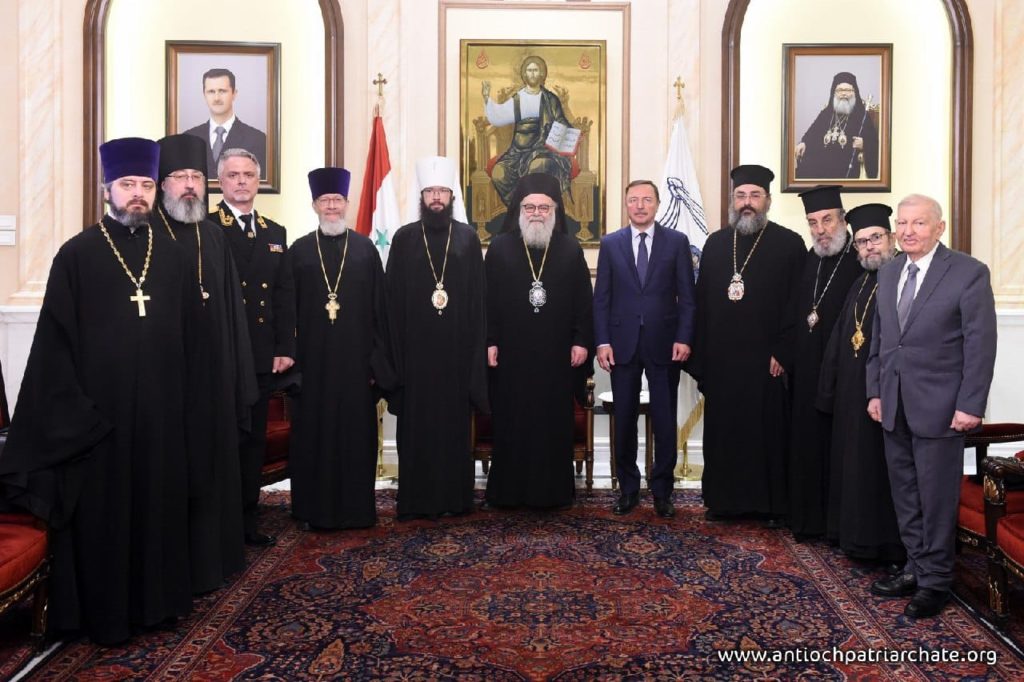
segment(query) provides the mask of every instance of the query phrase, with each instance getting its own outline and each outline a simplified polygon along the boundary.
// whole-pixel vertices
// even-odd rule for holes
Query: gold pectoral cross
[[[150,300],[150,296],[143,294],[142,288],[137,288],[136,293],[134,296],[129,297],[129,300],[138,304],[138,313],[139,317],[146,317],[146,311],[145,302]]]
[[[340,306],[337,301],[337,295],[333,293],[329,295],[329,299],[325,307],[328,313],[328,317],[332,324],[336,321],[338,311],[340,310]]]

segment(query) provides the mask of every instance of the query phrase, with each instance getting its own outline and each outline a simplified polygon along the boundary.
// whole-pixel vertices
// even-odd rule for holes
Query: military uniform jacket
[[[257,374],[270,373],[275,355],[295,358],[295,310],[294,285],[290,271],[282,266],[287,248],[285,228],[253,210],[253,237],[246,236],[241,225],[225,202],[221,200],[216,210],[210,214],[210,219],[224,229],[239,273]]]

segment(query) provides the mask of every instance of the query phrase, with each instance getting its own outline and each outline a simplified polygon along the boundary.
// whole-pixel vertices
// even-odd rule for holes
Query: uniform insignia
[[[264,219],[262,215],[257,214],[256,217],[256,221],[259,226],[263,229],[267,229],[269,227],[268,226]]]
[[[229,227],[235,224],[235,219],[233,215],[230,215],[224,211],[223,207],[218,209],[219,219],[223,227]]]
[[[283,253],[284,249],[283,245],[279,244],[268,244],[270,252],[277,253]]]

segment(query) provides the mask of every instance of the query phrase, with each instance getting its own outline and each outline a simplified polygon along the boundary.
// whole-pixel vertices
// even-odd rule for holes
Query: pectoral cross
[[[143,294],[142,288],[137,288],[136,293],[134,296],[129,297],[129,300],[137,303],[139,317],[145,317],[146,313],[145,302],[150,300],[150,296]]]
[[[341,308],[336,299],[336,295],[331,295],[325,307],[328,312],[328,317],[332,324],[336,321],[338,312]]]

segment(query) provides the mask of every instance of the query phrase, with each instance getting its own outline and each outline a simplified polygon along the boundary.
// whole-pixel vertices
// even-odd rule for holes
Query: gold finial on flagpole
[[[377,86],[377,101],[375,105],[375,114],[379,115],[383,107],[384,101],[383,88],[388,82],[381,72],[378,72],[376,79],[372,81],[372,84]]]
[[[676,91],[676,97],[677,101],[676,106],[676,117],[681,117],[684,111],[684,106],[685,108],[682,91],[685,87],[685,84],[680,75],[678,76],[672,86]]]

